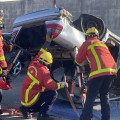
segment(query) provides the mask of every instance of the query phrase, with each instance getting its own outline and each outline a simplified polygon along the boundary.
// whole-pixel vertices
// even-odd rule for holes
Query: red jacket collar
[[[95,37],[93,37],[89,39],[86,41],[91,40],[89,41],[94,40],[100,40]]]

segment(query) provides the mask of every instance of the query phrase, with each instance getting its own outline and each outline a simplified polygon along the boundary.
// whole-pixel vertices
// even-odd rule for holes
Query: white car
[[[96,26],[100,33],[100,39],[106,43],[106,44],[109,48],[112,54],[116,61],[116,62],[119,61],[118,53],[120,54],[119,52],[120,38],[114,34],[109,30],[105,27],[104,23],[101,19],[91,15],[86,14],[82,14],[79,19],[73,22],[72,21],[72,16],[69,12],[64,9],[60,8],[53,8],[51,9],[47,9],[27,14],[19,17],[15,19],[13,26],[13,35],[11,40],[13,44],[19,48],[21,50],[25,51],[31,55],[33,57],[35,56],[41,47],[47,48],[53,55],[54,59],[54,61],[51,68],[51,72],[53,73],[53,77],[58,79],[55,80],[57,81],[61,81],[63,77],[57,77],[59,75],[54,72],[60,69],[57,69],[63,67],[66,71],[67,79],[70,83],[70,85],[73,78],[75,80],[77,85],[76,84],[75,96],[79,97],[78,82],[76,78],[78,76],[76,76],[72,74],[76,71],[76,67],[74,63],[74,48],[76,47],[80,47],[81,45],[85,40],[85,35],[84,33],[88,27]],[[61,100],[62,99],[66,98],[62,94],[64,92],[61,92]],[[120,65],[118,63],[118,69]]]

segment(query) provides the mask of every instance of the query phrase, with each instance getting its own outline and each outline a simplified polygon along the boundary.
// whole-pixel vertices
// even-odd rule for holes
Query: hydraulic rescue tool
[[[10,83],[10,77],[8,75],[14,64],[22,51],[22,49],[21,49],[17,52],[16,56],[12,62],[13,63],[11,63],[8,65],[7,74],[6,76],[1,76],[0,79],[0,89],[4,90],[8,90],[12,88],[12,85]]]

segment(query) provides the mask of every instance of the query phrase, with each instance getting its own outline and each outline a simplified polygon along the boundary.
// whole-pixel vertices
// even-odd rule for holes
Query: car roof
[[[24,25],[29,24],[40,21],[45,21],[51,19],[55,19],[60,17],[60,8],[50,8],[52,9],[39,10],[41,11],[34,12],[27,14],[26,14],[15,19],[14,24],[13,22],[13,27],[23,26]]]

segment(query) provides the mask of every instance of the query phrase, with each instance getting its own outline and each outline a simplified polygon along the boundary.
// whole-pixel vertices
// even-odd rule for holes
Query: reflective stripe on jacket
[[[45,66],[44,66],[40,63],[37,61],[36,62],[36,57],[30,64],[28,68],[28,71],[26,76],[24,80],[22,85],[21,96],[21,104],[25,106],[31,106],[35,104],[40,96],[40,93],[43,92],[45,91],[43,90],[57,90],[59,86],[58,85],[52,78],[51,80],[49,69]]]
[[[79,49],[78,54],[76,58],[76,63],[81,64],[87,59],[90,65],[91,71],[89,75],[89,79],[91,79],[99,76],[106,75],[115,75],[117,71],[116,69],[116,65],[114,60],[110,52],[109,51],[107,46],[101,41],[95,38],[91,38],[93,39],[90,39],[84,42],[82,46]]]

